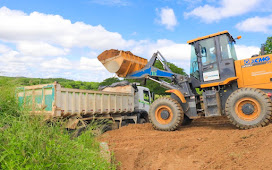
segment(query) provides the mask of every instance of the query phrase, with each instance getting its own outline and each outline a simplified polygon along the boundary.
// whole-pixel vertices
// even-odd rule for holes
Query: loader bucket
[[[147,63],[147,59],[142,58],[132,54],[131,52],[127,51],[118,50],[110,49],[112,50],[107,50],[102,53],[97,57],[98,59],[104,66],[108,71],[112,73],[116,73],[119,77],[126,77],[127,75],[139,70],[143,68]]]

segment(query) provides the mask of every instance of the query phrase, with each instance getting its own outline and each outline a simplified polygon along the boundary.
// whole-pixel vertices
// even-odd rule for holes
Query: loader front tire
[[[149,111],[149,119],[153,126],[156,130],[167,131],[173,131],[177,129],[181,124],[183,122],[184,114],[182,108],[178,102],[174,99],[166,97],[162,97],[154,101],[151,105]]]
[[[228,117],[232,124],[241,129],[248,129],[256,127],[258,127],[268,125],[272,115],[272,104],[271,100],[262,90],[253,88],[241,88],[232,93],[228,98],[226,102],[225,108],[226,116]]]

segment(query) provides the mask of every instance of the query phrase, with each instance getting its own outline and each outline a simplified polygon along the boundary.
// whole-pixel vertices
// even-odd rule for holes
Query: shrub
[[[60,126],[61,122],[53,124],[49,124],[44,121],[42,116],[35,116],[31,115],[26,111],[20,109],[15,93],[15,85],[1,81],[0,84],[0,169],[78,169],[115,169],[115,165],[108,163],[105,159],[101,157],[100,152],[99,143],[96,141],[91,128],[82,133],[79,137],[73,139],[72,140],[68,131]]]

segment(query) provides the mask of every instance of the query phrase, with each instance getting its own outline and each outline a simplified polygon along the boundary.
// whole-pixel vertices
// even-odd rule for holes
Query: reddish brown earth
[[[109,50],[106,50],[103,52],[97,57],[99,61],[108,59],[109,58],[119,55],[120,51],[118,50],[113,49]]]
[[[97,57],[99,61],[108,59],[109,58],[115,57],[116,56],[120,54],[120,50],[112,49],[110,50],[106,50],[103,52]],[[123,51],[123,52],[133,56],[139,57],[135,55],[129,51]]]
[[[240,169],[272,169],[272,124],[265,127],[258,128],[247,130],[239,130],[234,127],[224,118],[219,118],[215,119],[207,119],[197,120],[188,126],[182,126],[179,130],[171,132],[154,131],[150,123],[139,125],[130,124],[117,130],[110,131],[102,135],[98,140],[107,142],[114,153],[116,160],[120,162],[120,169],[180,169],[231,169],[235,170]]]

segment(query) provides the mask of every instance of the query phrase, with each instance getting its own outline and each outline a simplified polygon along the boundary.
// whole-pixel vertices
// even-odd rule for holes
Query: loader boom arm
[[[153,54],[153,55],[145,67],[140,70],[134,72],[126,76],[128,77],[125,78],[132,79],[148,79],[158,83],[163,87],[167,89],[180,89],[181,85],[188,81],[189,78],[186,76],[175,73],[173,73],[171,69],[168,67],[166,59],[163,56],[158,50],[157,52]],[[164,70],[159,69],[154,66],[154,65],[157,60],[162,64]],[[172,83],[169,83],[165,81],[158,79],[161,78],[166,78],[170,79]]]
[[[145,66],[145,67],[140,70],[134,72],[126,76],[126,78],[131,79],[137,79],[148,78],[148,76],[153,77],[162,77],[167,78],[172,80],[173,79],[175,75],[177,75],[178,74],[172,72],[172,70],[168,67],[166,59],[165,59],[159,51],[155,52],[149,61]],[[154,66],[154,65],[157,60],[163,65],[163,69],[165,70],[161,70],[155,67]]]
[[[106,58],[102,55],[108,51],[104,51],[98,58],[101,62],[109,71],[114,72],[120,77],[123,77],[129,79],[137,79],[144,80],[148,79],[160,84],[160,86],[164,88],[171,93],[171,97],[175,99],[182,104],[183,109],[185,114],[189,117],[197,117],[196,105],[196,101],[195,97],[196,95],[195,89],[191,88],[191,79],[187,75],[183,75],[175,73],[168,67],[167,62],[163,55],[158,51],[154,53],[150,60],[147,63],[147,60],[143,58],[136,56],[129,52],[124,52],[120,51],[119,55],[114,54],[110,55],[104,55]],[[154,66],[157,60],[162,64],[163,68],[164,69],[160,69]],[[172,81],[170,82],[166,82],[160,78],[166,78]]]

